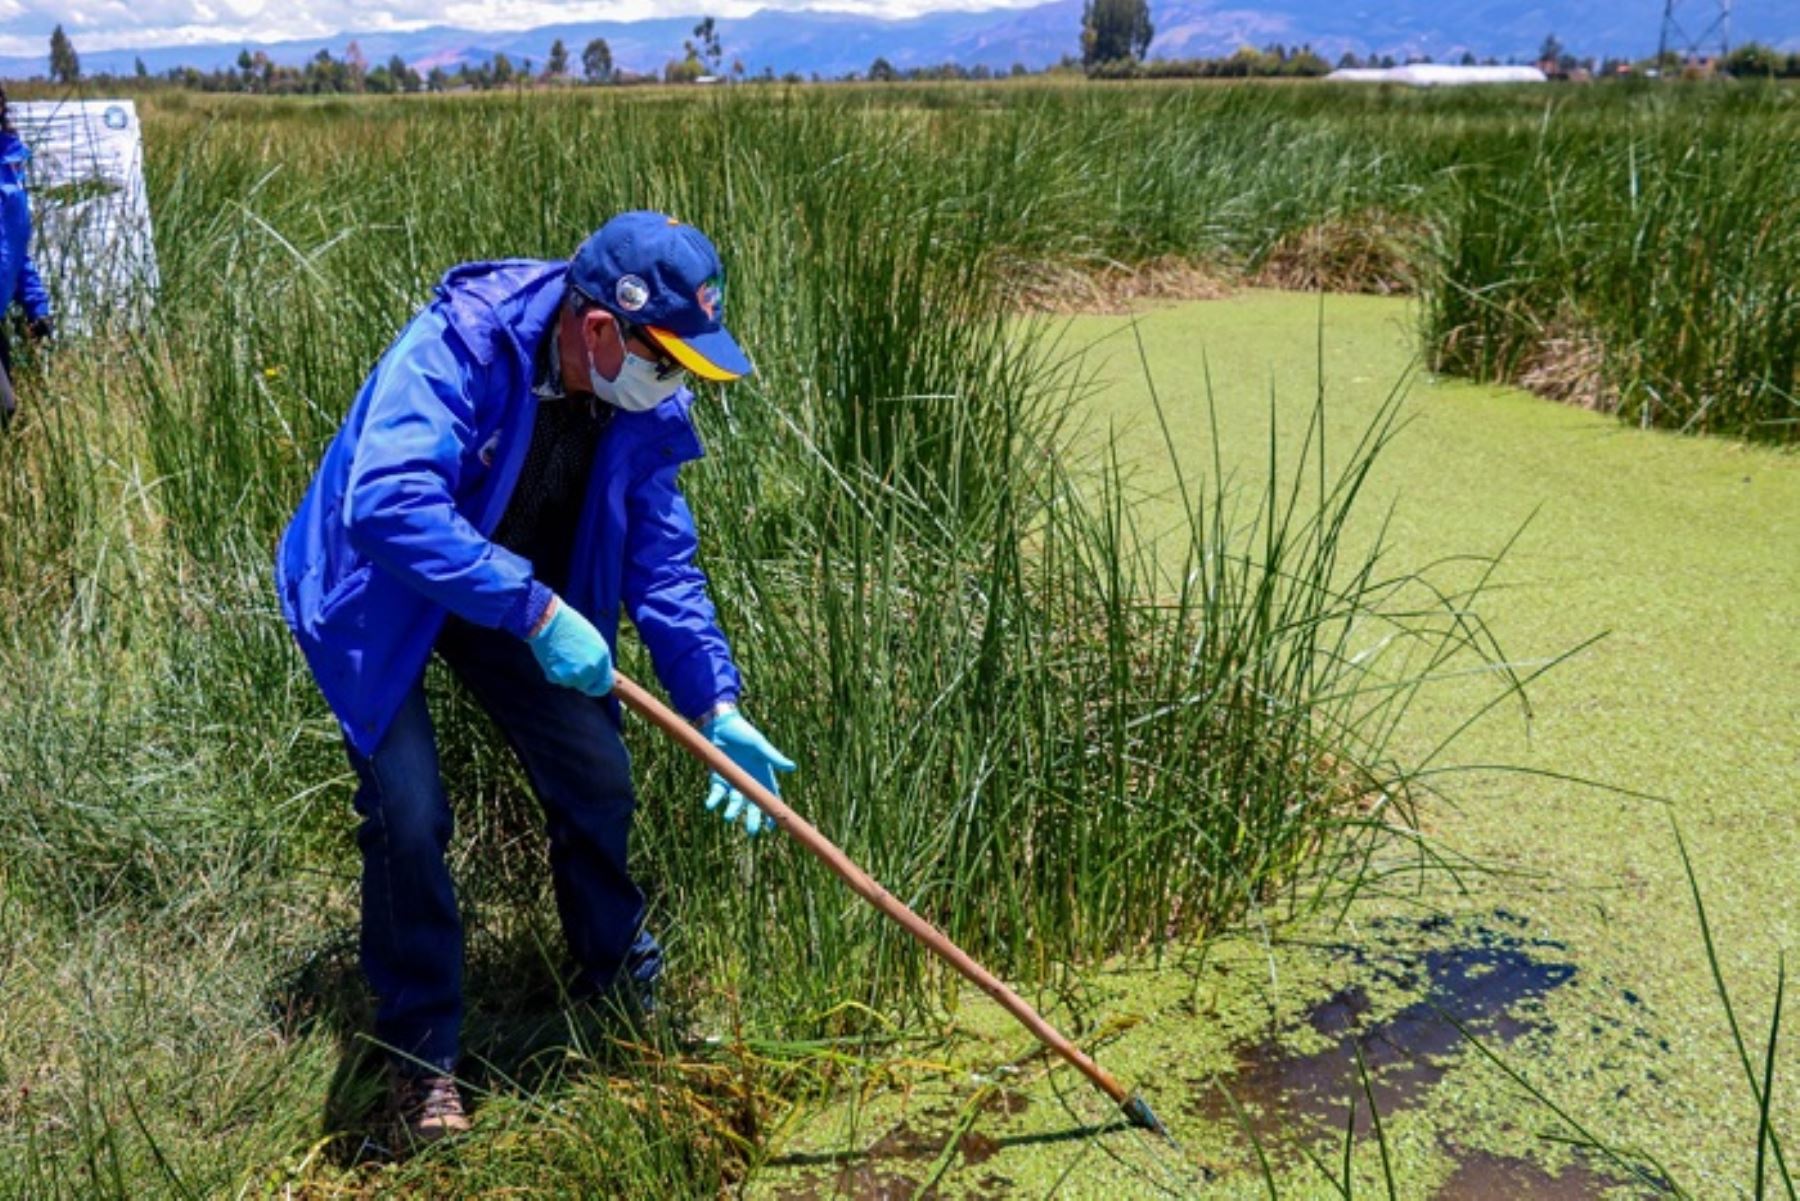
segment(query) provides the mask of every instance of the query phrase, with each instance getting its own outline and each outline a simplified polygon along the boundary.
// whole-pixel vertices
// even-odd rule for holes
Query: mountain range
[[[1307,44],[1333,61],[1345,51],[1452,59],[1464,53],[1529,61],[1550,33],[1577,55],[1641,57],[1655,52],[1662,0],[1596,3],[1580,0],[1551,4],[1424,0],[1284,0],[1255,4],[1234,0],[1153,2],[1152,59],[1226,55],[1242,45]],[[717,24],[726,64],[741,62],[748,73],[841,75],[866,70],[879,55],[901,70],[950,62],[1005,71],[1017,62],[1036,70],[1079,51],[1082,0],[1051,0],[1034,8],[940,12],[897,21],[830,11],[768,9]],[[340,58],[353,39],[371,65],[398,55],[418,70],[481,64],[504,52],[516,66],[529,58],[540,68],[554,39],[562,39],[578,67],[580,50],[591,38],[606,38],[618,68],[651,73],[681,55],[696,18],[684,17],[625,22],[583,22],[499,32],[436,26],[405,32],[344,32],[330,37],[263,43],[228,43],[82,52],[83,73],[130,74],[138,57],[153,74],[186,65],[206,70],[233,65],[241,49],[261,50],[278,63],[297,66],[323,49]],[[1793,0],[1738,0],[1733,16],[1733,42],[1760,41],[1800,52],[1800,4]],[[46,58],[0,58],[0,78],[44,74]]]

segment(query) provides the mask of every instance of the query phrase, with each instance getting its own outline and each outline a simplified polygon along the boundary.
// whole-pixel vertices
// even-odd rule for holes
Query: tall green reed
[[[1445,216],[1437,222],[1424,323],[1431,356],[1438,369],[1499,381],[1553,379],[1561,389],[1642,425],[1789,441],[1800,427],[1800,296],[1795,282],[1800,261],[1800,177],[1788,152],[1799,117],[1789,91],[1756,88],[1713,96],[1641,94],[1596,112],[1574,104],[1551,104],[1537,130],[1474,146],[1482,156],[1460,172]]]

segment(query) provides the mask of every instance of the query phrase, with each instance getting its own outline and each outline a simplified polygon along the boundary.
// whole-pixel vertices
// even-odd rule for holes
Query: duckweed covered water
[[[1682,1185],[1704,1197],[1749,1185],[1756,1119],[1717,1003],[1669,826],[1673,816],[1687,835],[1742,1020],[1758,1045],[1772,999],[1775,956],[1800,931],[1800,895],[1785,884],[1800,851],[1800,752],[1800,457],[1764,449],[1622,429],[1611,420],[1518,393],[1413,375],[1406,429],[1369,485],[1387,502],[1396,569],[1470,551],[1507,552],[1486,607],[1522,667],[1540,665],[1603,635],[1533,684],[1531,720],[1512,707],[1474,725],[1444,761],[1446,799],[1427,806],[1424,831],[1440,867],[1359,899],[1339,926],[1273,927],[1263,936],[1186,950],[1152,966],[1071,975],[1066,990],[1038,999],[1128,1084],[1142,1088],[1187,1150],[1180,1158],[1125,1129],[1067,1073],[1045,1073],[1022,1034],[977,1003],[964,1010],[942,1066],[910,1088],[804,1113],[757,1181],[832,1191],[815,1158],[848,1151],[865,1172],[888,1171],[947,1197],[1267,1196],[1249,1140],[1208,1081],[1242,1093],[1251,1128],[1274,1134],[1343,1125],[1343,1061],[1350,1037],[1361,1037],[1402,1197],[1627,1197],[1654,1192],[1543,1137],[1562,1128],[1489,1063],[1453,1045],[1426,999],[1461,992],[1475,1001],[1463,1017],[1490,1048],[1612,1143],[1653,1151]],[[1266,459],[1270,412],[1296,438],[1322,368],[1341,446],[1414,364],[1413,308],[1404,300],[1255,293],[1141,314],[1137,325],[1176,448],[1194,475],[1211,470],[1210,376],[1224,462],[1253,492]],[[1102,384],[1088,403],[1091,437],[1116,436],[1151,515],[1181,521],[1162,438],[1127,321],[1090,317],[1069,327]],[[1461,680],[1439,684],[1401,735],[1406,750],[1425,756],[1489,681]],[[941,1126],[932,1163],[880,1163],[865,1153],[901,1123],[920,1129]],[[1272,1153],[1281,1196],[1340,1196],[1313,1166]],[[1357,1192],[1384,1192],[1374,1138],[1363,1132],[1352,1160]],[[1016,1113],[964,1113],[967,1102],[1000,1085],[1028,1100]],[[956,1129],[982,1132],[999,1150],[969,1164],[954,1149]],[[1640,796],[1584,788],[1569,776],[1602,780]],[[1800,1067],[1784,1052],[1777,1079]]]

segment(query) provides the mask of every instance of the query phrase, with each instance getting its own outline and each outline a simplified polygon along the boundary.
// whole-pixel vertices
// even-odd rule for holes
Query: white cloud
[[[899,19],[935,11],[1024,7],[1039,0],[821,0],[817,3],[771,0],[505,0],[391,0],[374,6],[347,0],[211,0],[0,0],[0,57],[45,54],[49,32],[60,22],[69,33],[78,52],[318,37],[344,32],[402,31],[443,24],[478,30],[520,30],[554,23],[631,20],[705,14],[725,20],[744,17],[761,8],[814,8]]]

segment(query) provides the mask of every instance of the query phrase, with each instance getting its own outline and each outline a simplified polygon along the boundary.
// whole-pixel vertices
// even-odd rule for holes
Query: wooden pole
[[[694,728],[636,683],[616,673],[616,693],[624,703],[653,722],[691,754],[709,766],[759,806],[770,820],[801,844],[857,892],[996,1001],[1046,1045],[1083,1074],[1117,1104],[1122,1105],[1134,1123],[1166,1134],[1145,1103],[1129,1094],[1119,1082],[1046,1021],[1032,1007],[942,933],[882,887],[812,825],[805,821]]]

